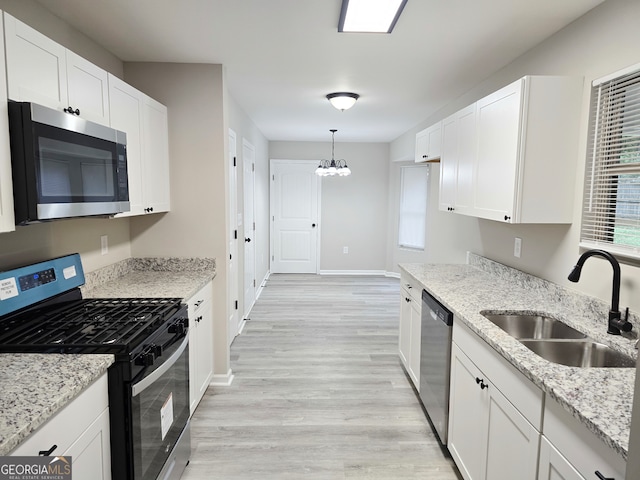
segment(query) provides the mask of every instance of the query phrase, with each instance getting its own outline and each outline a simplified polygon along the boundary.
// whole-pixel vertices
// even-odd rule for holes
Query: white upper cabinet
[[[166,107],[113,75],[109,75],[109,100],[111,116],[111,126],[127,133],[127,157],[129,184],[130,211],[117,216],[131,216],[169,211],[170,203],[169,181],[170,177],[168,141],[168,120]]]
[[[80,117],[100,124],[109,125],[110,119],[108,88],[108,73],[100,68],[67,49],[66,55],[67,65],[68,105],[80,111]]]
[[[4,17],[5,31],[8,95],[10,99],[18,101],[30,101],[56,109],[68,107],[67,87],[66,48],[57,43],[6,13]]]
[[[14,213],[12,175],[9,142],[8,115],[6,81],[6,74],[4,56],[4,37],[0,31],[0,232],[15,231]],[[2,30],[2,25],[0,25],[0,30]]]
[[[143,162],[146,175],[144,189],[144,200],[147,213],[167,212],[170,208],[170,176],[167,108],[163,105],[147,96],[143,100],[143,129],[144,139]]]
[[[527,76],[508,85],[445,120],[443,124],[443,150],[441,162],[441,180],[440,209],[508,223],[571,223],[573,218],[573,189],[575,181],[583,79],[570,77]]]
[[[12,100],[34,102],[58,110],[71,108],[73,112],[88,120],[109,125],[107,72],[79,56],[6,13],[4,15],[6,44],[8,96]]]
[[[475,160],[476,138],[476,105],[472,104],[452,115],[443,121],[442,128],[442,151],[440,163],[440,186],[439,209],[445,211],[454,211],[458,213],[470,214],[473,202],[473,169]]]
[[[143,118],[143,97],[142,93],[113,75],[109,74],[108,82],[109,86],[110,126],[114,128],[125,132],[127,136],[127,163],[129,186],[130,211],[117,215],[118,217],[144,214],[143,188],[142,139]]]
[[[441,154],[442,132],[442,122],[437,123],[421,131],[416,134],[415,161],[416,163],[429,161],[439,158]]]

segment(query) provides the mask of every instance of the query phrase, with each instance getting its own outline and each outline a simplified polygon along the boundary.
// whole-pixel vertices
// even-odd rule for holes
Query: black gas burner
[[[47,309],[28,310],[0,320],[0,352],[39,351],[54,351],[64,353],[124,353],[130,351],[178,311],[181,307],[181,298],[128,298],[126,299],[83,299],[54,305]]]

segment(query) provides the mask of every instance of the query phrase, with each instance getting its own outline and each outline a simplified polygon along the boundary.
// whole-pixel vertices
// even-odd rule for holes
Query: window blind
[[[426,228],[426,219],[428,191],[428,168],[425,164],[418,166],[405,166],[401,167],[401,182],[399,222],[399,232],[398,237],[399,246],[423,250],[425,246]]]
[[[631,70],[592,84],[591,127],[585,181],[581,237],[581,244],[590,248],[603,248],[618,254],[640,258],[640,65]]]

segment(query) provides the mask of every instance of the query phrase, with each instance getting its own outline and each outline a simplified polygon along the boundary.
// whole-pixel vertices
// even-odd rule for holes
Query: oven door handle
[[[132,386],[132,396],[135,397],[141,393],[165,373],[176,363],[187,347],[189,339],[186,334],[183,342],[173,354],[155,370],[151,374]]]

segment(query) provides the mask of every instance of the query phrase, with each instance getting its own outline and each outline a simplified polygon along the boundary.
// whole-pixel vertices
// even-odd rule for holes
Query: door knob
[[[245,242],[249,243],[250,241],[251,243],[251,239],[249,238],[245,238]]]
[[[316,226],[316,225],[314,222],[312,225],[312,228],[315,228]]]

